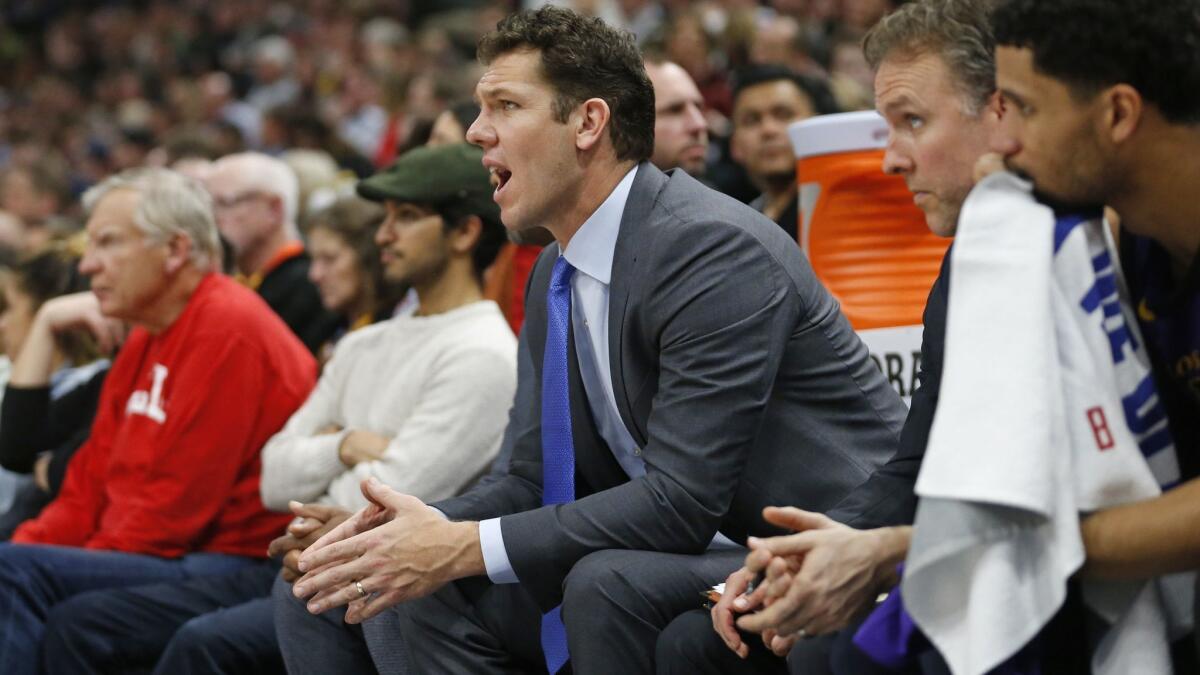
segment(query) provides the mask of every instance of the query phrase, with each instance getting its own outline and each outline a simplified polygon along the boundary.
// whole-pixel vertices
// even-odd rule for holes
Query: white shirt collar
[[[636,164],[622,179],[605,200],[573,235],[567,248],[561,253],[574,268],[605,285],[610,283],[612,264],[621,220],[637,169]]]

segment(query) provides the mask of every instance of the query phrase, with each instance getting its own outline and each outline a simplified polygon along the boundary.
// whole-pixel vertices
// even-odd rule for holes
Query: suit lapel
[[[631,372],[626,373],[625,348],[625,319],[631,288],[637,288],[637,261],[639,253],[650,239],[650,215],[658,194],[668,180],[666,175],[647,162],[642,162],[639,167],[622,216],[614,254],[610,279],[608,335],[609,349],[609,365],[616,402],[622,420],[639,447],[645,447],[647,440],[646,430],[642,424],[638,424],[631,411],[630,392],[626,385],[638,386],[646,373],[632,370],[633,364],[629,364]]]

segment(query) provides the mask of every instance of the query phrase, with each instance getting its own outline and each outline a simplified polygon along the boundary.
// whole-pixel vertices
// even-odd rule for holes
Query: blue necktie
[[[571,278],[575,270],[561,255],[555,263],[547,296],[547,332],[543,365],[541,428],[543,455],[543,505],[574,502],[574,455],[568,385],[568,340],[571,311]],[[541,631],[542,647],[549,674],[556,673],[569,659],[565,628],[560,617],[561,605],[543,616]]]

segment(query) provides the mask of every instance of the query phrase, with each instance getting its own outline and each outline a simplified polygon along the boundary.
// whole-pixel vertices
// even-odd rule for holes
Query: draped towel
[[[979,183],[964,203],[952,258],[942,390],[916,490],[920,498],[913,540],[901,588],[907,611],[957,675],[984,673],[1004,662],[1037,634],[1064,602],[1068,580],[1085,560],[1079,520],[1093,510],[1153,497],[1179,480],[1178,464],[1135,319],[1128,312],[1128,299],[1109,231],[1100,218],[1059,217],[1032,198],[1029,183],[1002,172]],[[1181,574],[1149,581],[1119,582],[1082,581],[1084,602],[1111,625],[1091,651],[1094,673],[1171,673],[1167,641],[1191,629],[1193,574]]]

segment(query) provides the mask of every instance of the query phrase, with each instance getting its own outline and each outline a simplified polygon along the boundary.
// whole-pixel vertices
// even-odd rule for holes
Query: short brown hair
[[[487,65],[499,56],[522,49],[539,51],[543,74],[556,93],[553,109],[557,120],[564,123],[573,108],[589,98],[602,98],[611,109],[610,136],[618,159],[641,161],[649,158],[653,152],[655,115],[653,87],[644,69],[642,58],[631,33],[613,28],[597,18],[583,16],[573,11],[555,6],[545,6],[535,10],[517,12],[500,21],[495,30],[483,36],[478,43],[477,54],[481,63]]]
[[[995,78],[994,41],[989,14],[994,0],[920,0],[904,5],[879,21],[863,38],[864,54],[872,69],[878,69],[883,59],[898,53],[909,56],[932,53],[941,57],[956,80],[956,84],[969,101],[971,112],[978,112],[996,90]]]
[[[317,229],[323,229],[336,236],[354,251],[358,268],[362,271],[364,284],[373,301],[373,313],[377,316],[387,316],[399,301],[407,289],[399,289],[385,279],[380,258],[380,252],[374,241],[376,231],[385,218],[386,212],[382,205],[353,196],[343,196],[327,206],[311,214],[303,224],[306,235]]]

